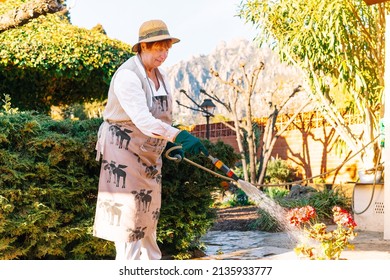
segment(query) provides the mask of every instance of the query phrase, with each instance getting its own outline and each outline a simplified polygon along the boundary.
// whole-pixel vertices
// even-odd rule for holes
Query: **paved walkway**
[[[210,231],[201,239],[207,247],[206,254],[207,256],[200,259],[232,260],[236,259],[243,260],[267,259],[276,260],[297,260],[299,259],[293,250],[296,244],[287,234],[283,232],[273,233],[257,231]],[[356,231],[357,235],[354,240],[350,241],[355,245],[355,250],[344,250],[341,255],[341,258],[351,260],[369,260],[373,259],[384,260],[390,260],[390,240],[384,240],[382,232],[362,231]]]

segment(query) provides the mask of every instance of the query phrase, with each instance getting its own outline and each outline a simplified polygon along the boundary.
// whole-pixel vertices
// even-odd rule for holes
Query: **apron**
[[[144,135],[131,121],[119,122],[105,122],[101,126],[98,134],[105,135],[103,139],[104,151],[100,175],[93,235],[107,240],[119,242],[133,242],[155,233],[160,213],[161,201],[161,172],[162,160],[161,155],[165,148],[167,140],[154,138]],[[151,112],[154,117],[171,125],[172,101],[171,95],[167,92],[166,96],[153,97]]]

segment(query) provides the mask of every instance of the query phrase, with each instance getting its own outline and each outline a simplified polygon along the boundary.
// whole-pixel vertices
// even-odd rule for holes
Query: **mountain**
[[[268,48],[258,48],[255,44],[244,39],[237,39],[227,43],[222,40],[209,55],[200,55],[194,56],[187,60],[178,63],[165,69],[169,77],[174,99],[178,101],[185,106],[195,108],[197,106],[180,91],[183,90],[193,99],[199,104],[207,97],[199,91],[204,90],[209,94],[214,93],[224,102],[228,102],[229,97],[232,93],[232,87],[224,85],[216,78],[211,75],[210,69],[216,70],[222,79],[228,80],[232,77],[238,78],[244,76],[240,66],[245,64],[245,68],[250,77],[254,69],[260,62],[264,62],[264,68],[259,75],[256,87],[251,102],[256,117],[263,117],[268,115],[276,104],[276,106],[281,104],[283,98],[291,94],[294,88],[303,83],[299,69],[293,67],[282,63],[274,52]],[[202,123],[206,122],[200,113],[174,103],[173,113],[177,123],[189,125]],[[302,103],[302,98],[307,98],[307,94],[303,92],[299,92],[289,103],[285,112],[290,113]],[[214,103],[218,106],[215,115],[229,116],[227,110],[220,104]],[[239,107],[245,108],[242,98],[241,98]],[[240,114],[243,116],[245,112],[242,108]]]

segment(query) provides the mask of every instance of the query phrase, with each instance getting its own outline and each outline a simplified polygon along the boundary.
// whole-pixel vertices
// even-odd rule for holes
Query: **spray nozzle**
[[[214,157],[210,155],[208,155],[208,158],[212,161],[213,165],[223,172],[226,175],[230,178],[231,178],[236,181],[240,180],[239,179],[237,175],[227,166],[220,160],[219,159]]]

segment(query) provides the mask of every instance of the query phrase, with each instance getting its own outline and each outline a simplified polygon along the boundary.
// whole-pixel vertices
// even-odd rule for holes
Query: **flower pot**
[[[377,183],[381,182],[382,178],[382,170],[373,171],[369,171],[361,170],[363,171],[358,171],[358,175],[360,180],[360,183]]]

